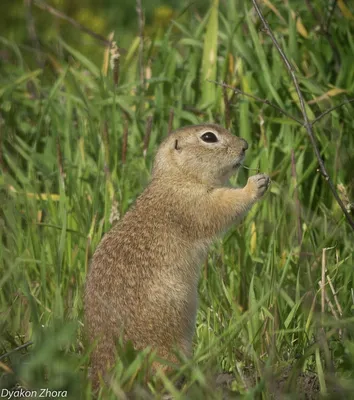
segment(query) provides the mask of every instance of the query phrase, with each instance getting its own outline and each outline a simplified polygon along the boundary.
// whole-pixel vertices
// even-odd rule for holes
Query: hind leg
[[[94,392],[98,391],[100,387],[100,383],[102,380],[107,384],[109,379],[108,372],[111,367],[114,366],[115,360],[115,348],[114,341],[105,334],[91,354],[91,368],[90,377],[92,384],[92,388]]]
[[[160,371],[165,375],[170,376],[177,372],[180,366],[182,361],[178,354],[171,349],[174,348],[179,352],[184,354],[187,359],[191,358],[192,354],[192,348],[191,344],[187,341],[183,341],[179,346],[168,348],[158,349],[157,354],[159,358],[166,361],[166,364],[158,361],[154,361],[152,365],[152,374],[156,374]],[[185,380],[184,374],[182,374],[175,382],[174,384],[177,389],[181,389]],[[161,385],[163,386],[161,381]]]

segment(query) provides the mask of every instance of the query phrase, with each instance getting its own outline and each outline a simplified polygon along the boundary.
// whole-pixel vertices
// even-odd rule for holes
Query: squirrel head
[[[175,176],[182,176],[184,181],[189,178],[189,180],[211,185],[219,185],[225,183],[237,170],[244,158],[248,145],[245,140],[234,135],[224,128],[218,125],[212,124],[204,124],[200,125],[187,126],[173,132],[163,141],[158,150],[155,159],[153,170],[153,178],[158,176],[159,178]]]

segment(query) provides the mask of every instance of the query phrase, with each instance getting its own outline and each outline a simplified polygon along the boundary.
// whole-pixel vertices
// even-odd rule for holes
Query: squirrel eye
[[[201,137],[201,139],[205,142],[209,143],[213,143],[218,142],[218,139],[214,133],[210,132],[205,132]]]

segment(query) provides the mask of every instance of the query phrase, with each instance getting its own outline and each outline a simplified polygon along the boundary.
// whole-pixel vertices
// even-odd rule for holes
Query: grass
[[[271,101],[300,118],[299,104],[290,79],[269,38],[259,30],[260,26],[249,2],[235,1],[223,5],[214,0],[206,16],[195,15],[192,8],[184,9],[183,22],[174,20],[162,38],[145,38],[144,50],[145,88],[139,81],[138,38],[120,61],[119,84],[115,86],[111,69],[104,71],[70,45],[59,38],[45,47],[46,67],[42,69],[35,66],[33,56],[24,52],[19,44],[0,38],[5,54],[0,66],[1,162],[0,259],[0,387],[10,389],[17,383],[31,389],[67,390],[67,398],[92,398],[87,378],[89,348],[83,335],[83,289],[90,258],[101,237],[110,227],[113,219],[123,215],[148,182],[155,149],[167,133],[170,114],[173,108],[173,128],[210,121],[225,124],[225,106],[222,89],[205,80],[214,78]],[[243,222],[215,243],[202,267],[193,361],[182,360],[182,367],[171,377],[157,376],[145,385],[144,372],[153,358],[147,351],[139,353],[125,348],[115,368],[115,382],[101,392],[101,398],[125,398],[127,392],[133,392],[136,398],[161,397],[161,393],[170,393],[178,399],[221,399],[223,389],[230,398],[269,398],[279,392],[288,392],[288,398],[299,398],[301,392],[317,398],[349,398],[354,388],[354,349],[353,234],[326,184],[317,171],[317,162],[304,129],[269,106],[228,92],[230,103],[231,130],[251,143],[245,164],[269,174],[273,180],[270,192],[248,215]],[[294,1],[286,6],[278,0],[263,6],[267,19],[288,56],[296,66],[311,118],[354,95],[354,28],[352,11],[341,2],[332,16],[330,34],[338,55],[334,57],[331,45],[316,29],[317,23],[302,1]],[[326,116],[315,125],[316,136],[328,170],[348,208],[353,195],[354,135],[353,104],[348,104]],[[145,158],[143,154],[146,123],[153,116],[152,129]],[[184,386],[178,391],[173,384],[183,372],[186,377]],[[123,155],[123,131],[128,126],[127,152]],[[239,185],[245,184],[248,172],[241,170],[237,180]],[[229,384],[215,385],[215,377],[227,380]],[[318,286],[325,269],[325,288]],[[322,2],[315,2],[316,9],[324,13]],[[29,341],[34,344],[16,349]],[[208,70],[208,55],[213,57]]]

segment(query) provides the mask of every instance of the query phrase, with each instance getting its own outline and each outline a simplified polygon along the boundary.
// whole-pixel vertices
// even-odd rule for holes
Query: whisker
[[[240,166],[248,170],[255,171],[259,172],[259,168],[250,168],[242,164],[240,164]]]

